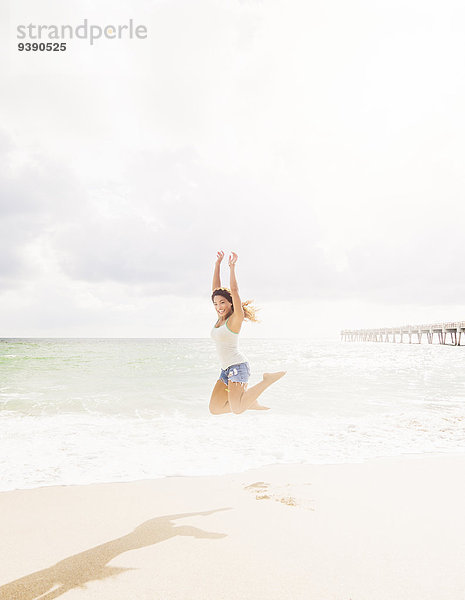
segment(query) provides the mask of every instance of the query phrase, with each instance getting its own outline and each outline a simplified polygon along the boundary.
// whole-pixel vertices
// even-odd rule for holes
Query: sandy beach
[[[237,474],[214,477],[175,477],[146,481],[42,488],[0,493],[1,527],[0,600],[69,599],[129,600],[264,599],[367,600],[457,600],[465,598],[465,520],[463,516],[465,456],[442,456],[380,459],[360,464],[328,465],[277,465]]]

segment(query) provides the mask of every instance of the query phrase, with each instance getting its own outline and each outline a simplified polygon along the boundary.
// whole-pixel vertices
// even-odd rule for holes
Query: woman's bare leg
[[[264,373],[263,380],[246,391],[241,383],[230,382],[228,388],[229,389],[228,398],[232,413],[239,414],[252,407],[262,392],[286,374],[285,370],[280,372],[270,373]]]
[[[270,408],[263,405],[259,404],[257,400],[255,400],[248,408],[247,410],[270,410]],[[246,391],[247,390],[248,384],[245,384],[243,387],[244,391]]]
[[[221,414],[232,413],[228,395],[228,389],[222,380],[218,380],[215,385],[211,396],[209,409],[211,413],[216,415]],[[248,408],[250,410],[269,410],[269,408],[261,405],[255,400]],[[247,385],[243,386],[246,390]]]
[[[228,394],[228,389],[226,385],[222,380],[218,380],[215,385],[213,389],[210,401],[209,409],[211,413],[216,415],[223,414],[231,412],[231,408],[229,403]]]

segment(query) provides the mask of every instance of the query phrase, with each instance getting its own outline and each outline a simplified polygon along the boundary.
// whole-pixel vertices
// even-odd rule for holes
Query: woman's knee
[[[234,382],[234,383],[231,382],[228,387],[229,391],[228,396],[229,403],[231,408],[231,412],[235,414],[239,414],[243,413],[245,409],[242,406],[242,397],[244,393],[244,384]]]
[[[240,414],[244,412],[244,410],[241,405],[241,401],[239,396],[239,398],[231,399],[230,397],[229,403],[231,408],[231,412],[235,414]]]
[[[212,392],[210,399],[209,406],[209,410],[212,415],[221,414],[226,411],[224,410],[228,399],[227,394],[227,389],[225,384],[220,380],[218,380]]]

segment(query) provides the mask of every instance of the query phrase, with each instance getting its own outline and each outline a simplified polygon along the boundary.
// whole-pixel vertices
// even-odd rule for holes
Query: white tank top
[[[248,361],[245,355],[238,350],[238,342],[239,334],[232,332],[228,327],[227,323],[229,319],[229,317],[224,324],[218,327],[212,327],[211,336],[215,343],[220,360],[221,368],[226,369],[230,366]]]

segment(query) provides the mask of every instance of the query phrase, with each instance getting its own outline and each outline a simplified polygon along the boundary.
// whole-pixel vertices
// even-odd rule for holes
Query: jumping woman
[[[244,320],[256,321],[254,308],[249,301],[241,302],[235,274],[235,267],[238,257],[233,251],[229,258],[230,278],[230,289],[221,287],[220,274],[220,267],[225,253],[218,251],[214,271],[212,290],[212,300],[218,316],[218,320],[212,330],[211,336],[215,342],[219,356],[222,370],[212,392],[209,409],[212,414],[234,413],[239,415],[248,409],[261,410],[268,410],[268,407],[259,404],[257,400],[261,393],[272,384],[285,375],[285,371],[270,373],[264,373],[262,381],[247,390],[250,369],[247,359],[238,348],[238,336]]]

